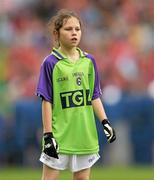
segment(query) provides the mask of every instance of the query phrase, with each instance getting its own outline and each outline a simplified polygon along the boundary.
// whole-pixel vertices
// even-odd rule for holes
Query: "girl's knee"
[[[90,173],[90,169],[84,169],[86,170],[82,170],[78,172],[75,172],[73,176],[73,180],[89,180]]]
[[[48,167],[49,166],[43,165],[43,171],[42,176],[42,180],[58,180],[59,176],[59,171]]]

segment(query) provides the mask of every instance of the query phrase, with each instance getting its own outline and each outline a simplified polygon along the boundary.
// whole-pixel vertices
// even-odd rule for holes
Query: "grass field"
[[[101,168],[93,168],[91,174],[91,179],[89,180],[154,180],[154,167],[113,167],[111,168],[103,167]],[[3,168],[5,169],[0,169],[0,180],[40,180],[41,178],[41,169],[34,169],[12,168]],[[67,171],[64,171],[61,173],[60,180],[71,180],[71,173]]]

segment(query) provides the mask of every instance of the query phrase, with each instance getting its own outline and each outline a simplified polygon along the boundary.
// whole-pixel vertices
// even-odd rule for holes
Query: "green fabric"
[[[54,135],[60,147],[59,152],[69,154],[89,154],[98,152],[99,148],[98,143],[98,139],[95,121],[94,115],[91,103],[94,88],[95,76],[94,67],[92,61],[84,55],[82,51],[78,49],[80,53],[80,59],[73,63],[63,55],[56,49],[57,52],[61,54],[63,58],[58,57],[57,53],[51,53],[61,60],[54,66],[52,77],[53,85],[53,113],[52,126]]]

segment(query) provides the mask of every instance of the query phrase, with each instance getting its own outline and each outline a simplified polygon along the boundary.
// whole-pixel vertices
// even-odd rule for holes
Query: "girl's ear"
[[[54,29],[53,34],[55,41],[58,41],[59,37],[59,33],[55,30]]]
[[[59,45],[59,34],[55,29],[53,32],[53,35],[55,43],[55,47],[57,47],[58,49]]]

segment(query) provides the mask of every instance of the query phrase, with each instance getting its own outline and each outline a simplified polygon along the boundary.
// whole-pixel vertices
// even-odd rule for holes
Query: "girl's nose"
[[[72,34],[75,34],[76,36],[76,29],[72,29]]]

